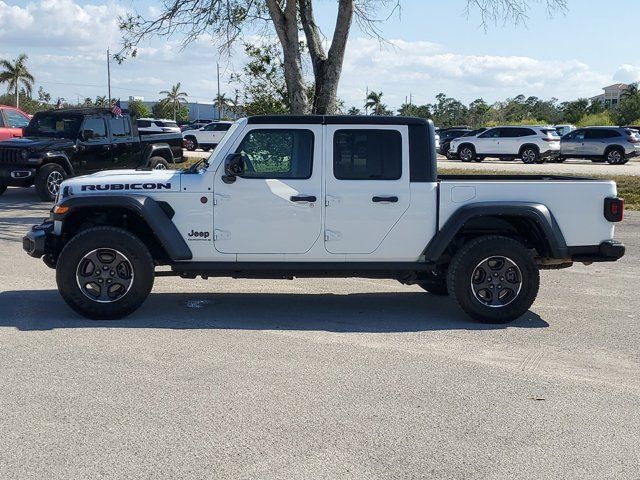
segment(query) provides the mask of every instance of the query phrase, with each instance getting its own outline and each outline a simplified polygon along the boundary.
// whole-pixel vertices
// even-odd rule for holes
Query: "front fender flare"
[[[80,196],[76,197],[70,196],[63,200],[59,205],[69,207],[68,211],[63,214],[52,214],[52,219],[64,221],[65,218],[80,210],[100,208],[119,208],[136,214],[147,224],[157,238],[169,257],[173,261],[183,261],[192,259],[192,253],[184,239],[164,209],[153,199],[147,196],[133,195],[129,196],[119,195],[92,195],[84,197]]]

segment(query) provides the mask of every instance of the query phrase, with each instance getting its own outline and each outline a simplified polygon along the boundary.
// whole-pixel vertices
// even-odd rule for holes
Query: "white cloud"
[[[614,75],[613,79],[618,82],[627,83],[632,83],[640,81],[640,65],[623,64],[619,68]]]
[[[432,103],[437,94],[442,92],[466,102],[482,96],[489,102],[521,94],[566,100],[582,96],[589,97],[600,92],[603,86],[614,81],[611,76],[599,72],[577,59],[563,61],[541,57],[461,54],[450,50],[444,45],[427,41],[406,41],[398,38],[385,45],[371,38],[352,38],[348,46],[339,93],[348,106],[362,106],[367,89],[384,92],[385,103],[396,109],[410,93],[416,103]],[[0,0],[0,58],[14,58],[18,53],[25,52],[29,55],[29,66],[37,81],[54,97],[61,96],[67,98],[102,95],[106,94],[106,72],[105,51],[108,46],[115,52],[122,41],[117,26],[117,17],[126,13],[127,9],[113,0],[103,3],[93,0],[94,4],[80,3],[76,0],[35,0],[23,6],[14,6]],[[221,64],[222,91],[231,94],[233,89],[227,82],[230,71],[240,71],[246,60],[242,47],[236,48],[231,58],[220,58],[216,47],[205,37],[183,49],[178,38],[152,40],[141,44],[136,58],[129,59],[121,65],[112,62],[112,89],[115,96],[141,95],[148,99],[156,99],[160,91],[179,81],[194,100],[211,100],[216,94],[216,60]],[[615,76],[616,81],[631,81],[640,78],[640,66],[622,65]],[[248,37],[249,41],[258,41],[257,37]],[[553,48],[547,55],[554,56]]]
[[[561,61],[518,56],[480,55],[465,55],[449,52],[441,45],[424,42],[391,41],[391,46],[381,46],[376,40],[359,38],[351,41],[346,56],[341,94],[348,104],[358,105],[363,102],[367,86],[371,89],[384,92],[386,101],[393,107],[403,103],[407,95],[413,94],[414,100],[423,103],[430,102],[436,94],[442,92],[468,102],[480,96],[490,101],[518,94],[535,95],[544,98],[556,97],[563,100],[596,94],[611,78],[593,70],[586,64],[577,60]]]

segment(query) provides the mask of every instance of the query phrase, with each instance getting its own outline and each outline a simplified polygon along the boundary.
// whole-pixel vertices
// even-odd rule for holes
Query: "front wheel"
[[[66,303],[79,314],[92,319],[119,319],[131,313],[141,306],[151,291],[154,281],[154,263],[149,251],[139,238],[123,229],[103,226],[90,228],[79,233],[68,242],[63,249],[57,262],[56,279],[59,291]]]
[[[621,149],[617,148],[611,148],[607,153],[605,158],[607,162],[611,165],[615,165],[622,164],[625,159],[624,153]]]
[[[476,159],[476,154],[473,148],[469,146],[463,146],[462,148],[461,146],[459,153],[459,157],[462,162],[470,162]]]
[[[46,201],[54,201],[59,191],[61,182],[62,183],[67,176],[66,172],[63,167],[54,163],[52,164],[47,164],[40,168],[35,179],[35,184],[36,192],[41,200]]]
[[[537,296],[539,285],[539,272],[532,253],[516,240],[500,236],[483,236],[470,241],[454,256],[449,268],[447,282],[448,290],[462,309],[472,318],[484,323],[502,324],[515,320],[528,311]]]

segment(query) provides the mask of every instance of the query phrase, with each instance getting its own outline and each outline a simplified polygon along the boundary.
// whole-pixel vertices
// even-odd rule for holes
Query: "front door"
[[[499,145],[501,133],[501,128],[492,128],[483,133],[479,135],[474,143],[475,145],[476,153],[480,155],[485,154],[499,154]]]
[[[330,147],[326,162],[326,194],[325,247],[328,252],[338,254],[371,254],[377,249],[410,205],[409,159],[408,150],[408,128],[404,126],[379,126],[373,127],[351,126],[326,126],[327,142]]]
[[[224,179],[224,165],[220,166],[216,172],[214,183],[214,244],[217,251],[226,253],[263,255],[263,259],[268,260],[270,254],[302,254],[310,250],[320,237],[322,228],[322,127],[317,125],[271,127],[257,126],[248,130],[231,151],[244,154],[246,171],[229,184],[229,179]]]
[[[586,154],[586,151],[583,151],[584,147],[585,135],[585,131],[581,129],[570,133],[561,138],[561,155],[574,156],[582,154]]]
[[[76,155],[79,161],[81,170],[85,172],[92,172],[112,168],[111,157],[111,147],[104,119],[98,116],[85,118],[80,134],[80,139],[78,151]]]

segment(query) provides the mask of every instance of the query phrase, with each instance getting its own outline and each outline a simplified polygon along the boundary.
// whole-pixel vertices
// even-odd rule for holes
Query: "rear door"
[[[119,117],[110,117],[108,120],[111,145],[113,168],[135,168],[139,166],[140,162],[140,142],[138,138],[134,136],[131,126],[130,117],[124,116]]]
[[[246,171],[231,183],[225,182],[223,164],[216,171],[214,183],[214,243],[216,250],[223,253],[244,254],[254,254],[254,259],[269,259],[272,254],[304,254],[320,239],[322,228],[322,209],[320,205],[322,191],[322,125],[312,125],[269,126],[263,125],[249,126],[244,135],[231,150],[245,155]]]
[[[326,160],[326,207],[324,236],[326,250],[333,254],[369,254],[374,252],[406,211],[410,204],[408,135],[408,126],[345,126],[327,125],[326,129],[328,153]]]

